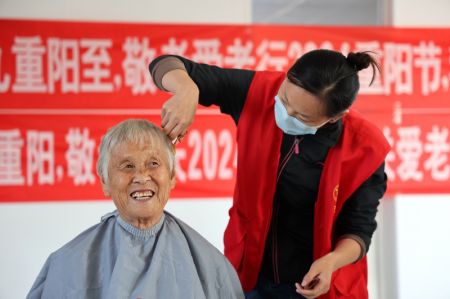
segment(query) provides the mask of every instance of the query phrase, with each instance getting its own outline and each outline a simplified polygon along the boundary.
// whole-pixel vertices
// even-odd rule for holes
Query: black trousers
[[[248,299],[304,299],[306,298],[297,293],[294,283],[286,284],[276,284],[272,282],[261,274],[260,273],[257,283],[256,287],[250,291],[245,293],[245,298]]]

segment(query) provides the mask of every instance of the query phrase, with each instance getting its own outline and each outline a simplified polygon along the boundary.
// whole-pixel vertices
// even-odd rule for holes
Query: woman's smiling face
[[[115,146],[111,151],[108,168],[108,181],[103,183],[103,189],[106,196],[112,197],[120,216],[126,221],[134,226],[142,229],[151,227],[157,223],[162,215],[171,190],[175,185],[175,177],[170,169],[168,151],[162,142],[156,137],[151,138],[145,138],[136,143],[134,142],[123,142]]]

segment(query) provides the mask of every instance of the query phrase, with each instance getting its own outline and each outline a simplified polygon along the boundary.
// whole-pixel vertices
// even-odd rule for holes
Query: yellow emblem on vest
[[[335,214],[336,210],[337,200],[338,198],[339,184],[337,184],[334,189],[333,192],[333,211]]]

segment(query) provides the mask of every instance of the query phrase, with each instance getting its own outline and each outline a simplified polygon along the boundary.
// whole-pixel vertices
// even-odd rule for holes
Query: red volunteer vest
[[[244,290],[249,291],[255,287],[261,264],[267,235],[272,215],[272,207],[276,186],[276,179],[283,133],[276,125],[274,114],[274,97],[286,75],[282,72],[257,72],[250,87],[237,129],[238,155],[237,177],[232,207],[229,211],[230,219],[224,235],[225,254],[237,270]],[[320,181],[318,196],[315,207],[314,242],[313,254],[315,260],[330,252],[333,247],[333,225],[345,201],[382,163],[389,150],[389,146],[379,129],[352,111],[343,118],[343,131],[338,144],[329,150]],[[366,257],[357,262],[339,269],[333,275],[330,291],[320,298],[349,298],[362,299],[367,298],[367,270]]]

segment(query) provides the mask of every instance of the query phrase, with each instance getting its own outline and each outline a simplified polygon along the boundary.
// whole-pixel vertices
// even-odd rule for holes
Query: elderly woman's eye
[[[159,162],[157,161],[154,161],[150,162],[150,166],[152,167],[155,167],[159,166]]]
[[[130,169],[134,168],[134,165],[132,164],[126,164],[125,163],[124,168]]]

